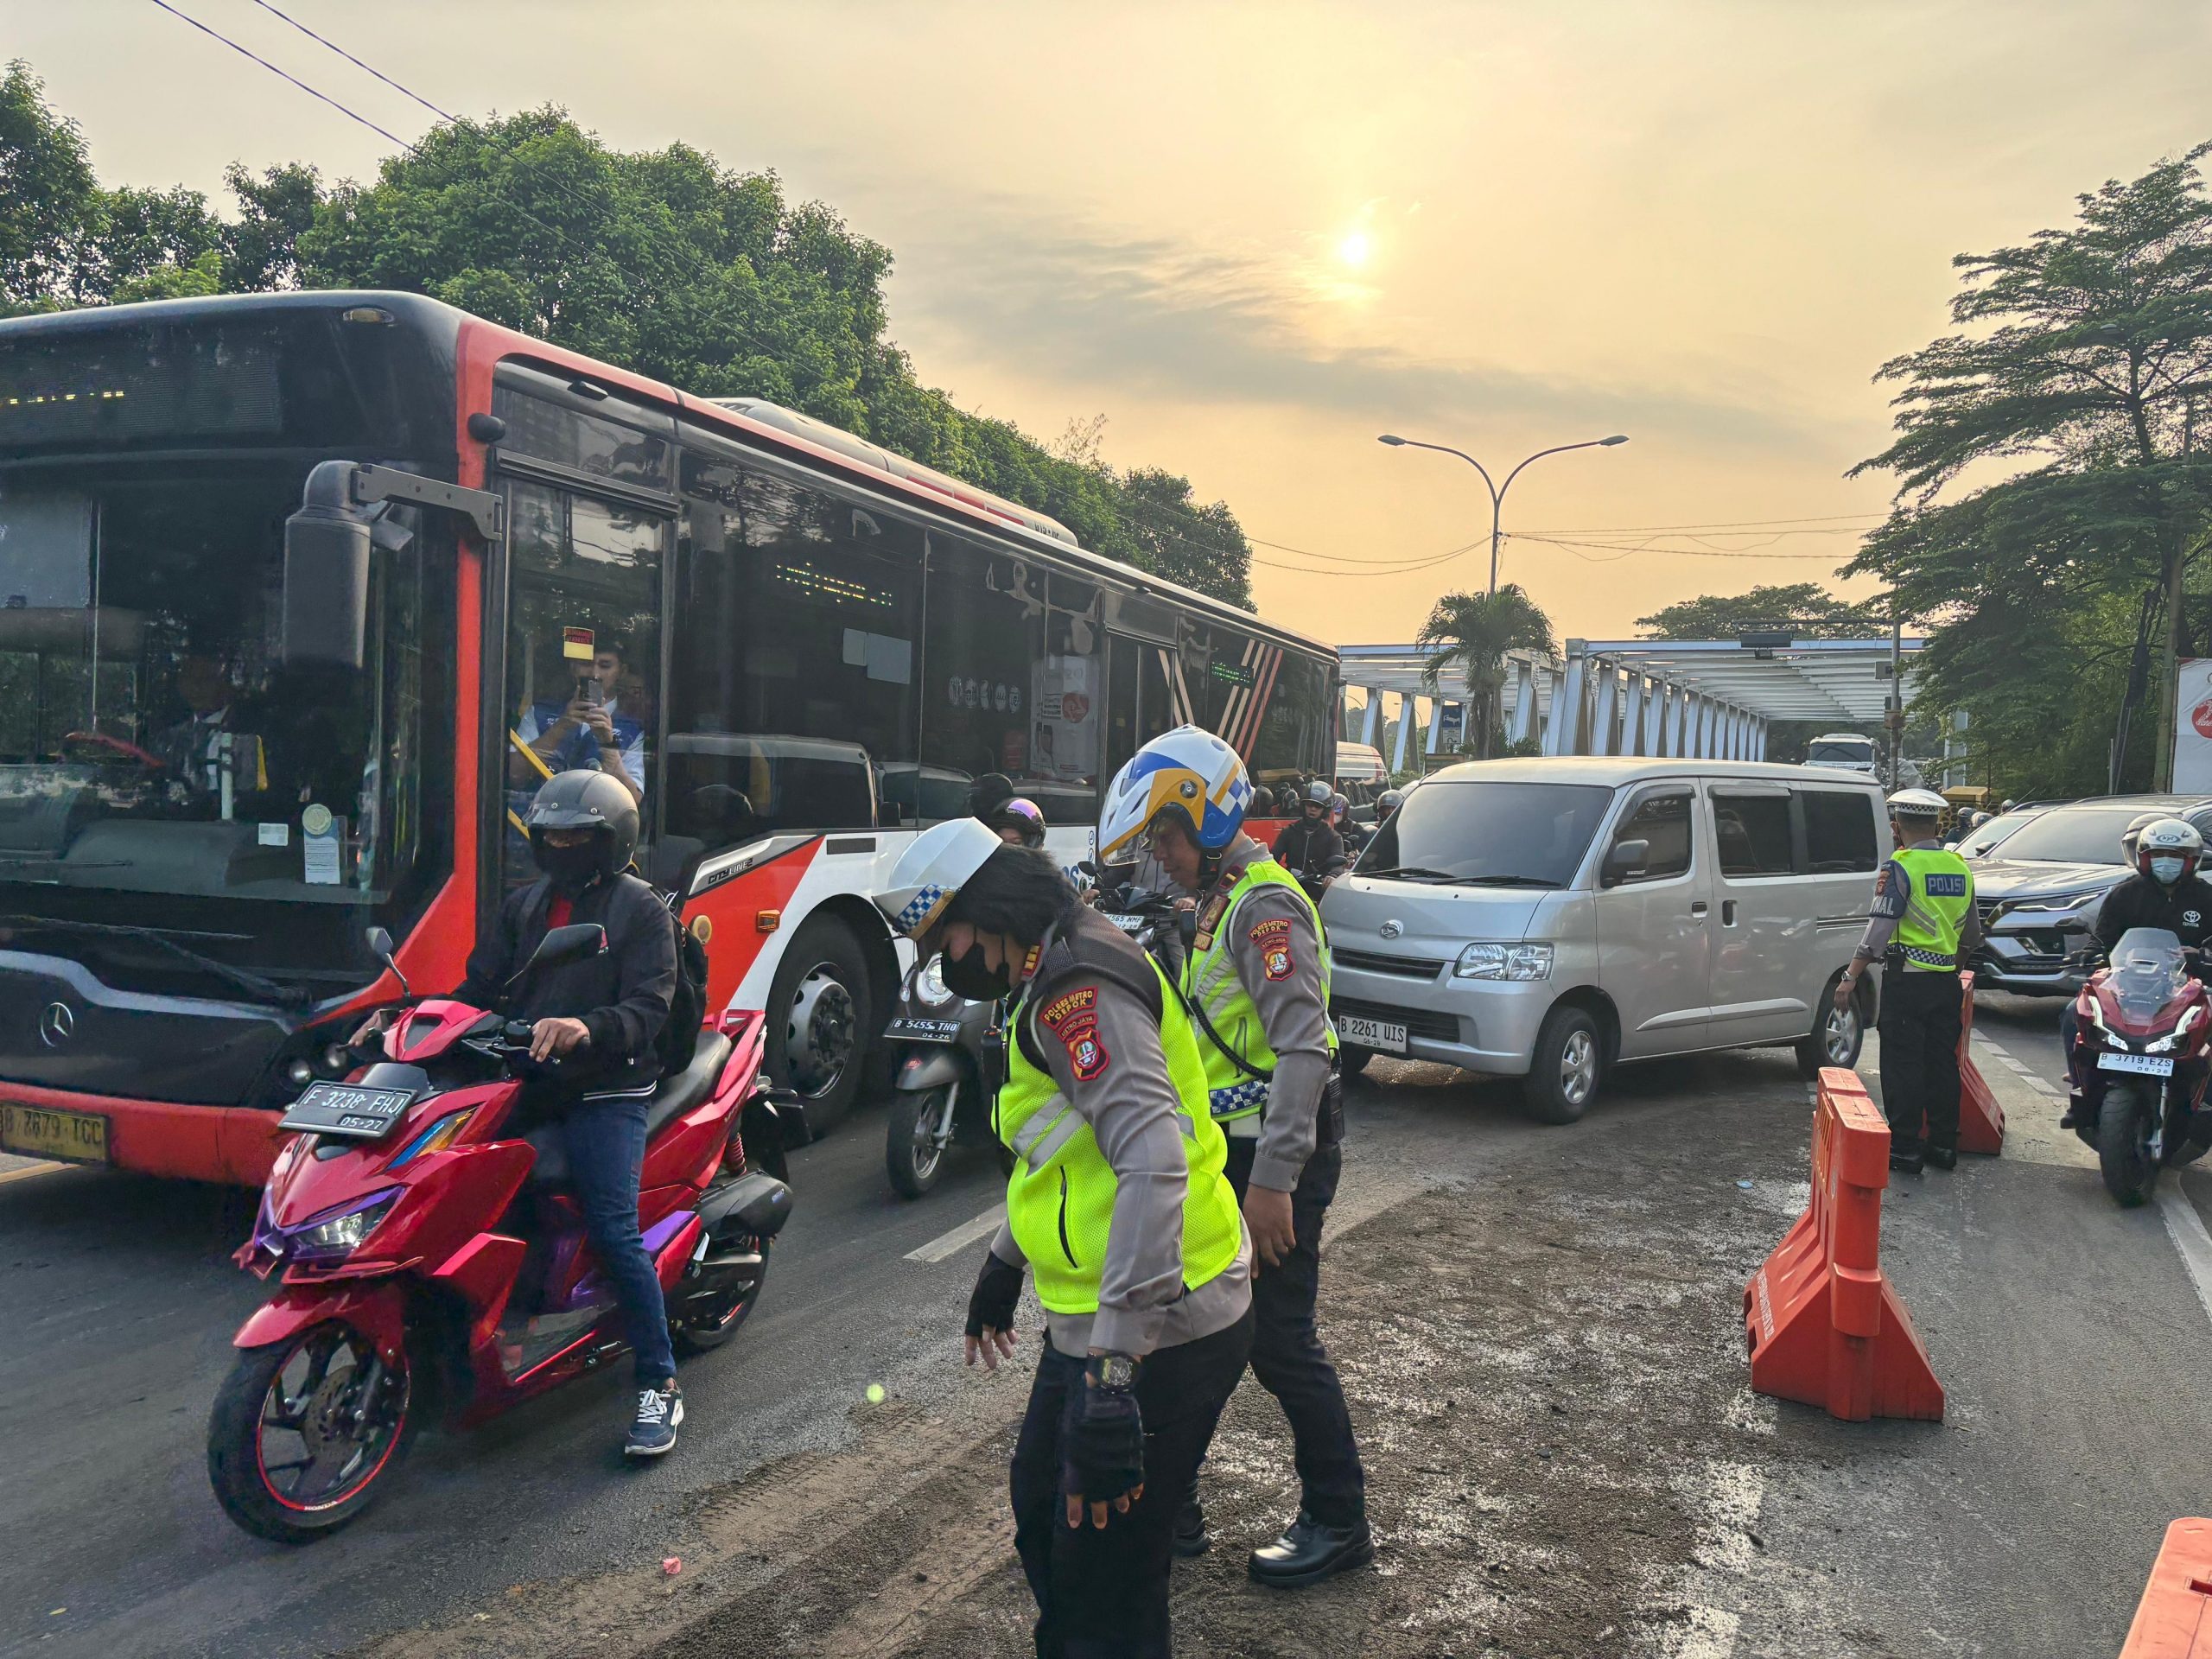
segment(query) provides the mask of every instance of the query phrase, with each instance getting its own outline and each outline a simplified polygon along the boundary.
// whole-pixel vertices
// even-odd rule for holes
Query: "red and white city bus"
[[[123,306],[0,322],[0,1147],[213,1181],[259,1181],[283,1103],[346,1062],[337,1039],[401,984],[365,944],[372,926],[397,941],[396,967],[417,993],[448,988],[505,885],[532,874],[514,813],[549,771],[582,760],[569,703],[584,689],[603,700],[622,769],[642,792],[645,872],[678,890],[712,963],[709,1007],[767,1020],[770,1065],[819,1134],[854,1103],[903,963],[867,896],[914,830],[964,810],[971,779],[997,770],[1044,807],[1068,863],[1087,849],[1099,784],[1147,736],[1190,719],[1230,737],[1263,781],[1330,772],[1338,695],[1334,652],[1232,607],[1084,550],[1058,523],[769,404],[699,399],[412,295],[314,292]],[[336,542],[296,529],[310,469],[346,492]]]

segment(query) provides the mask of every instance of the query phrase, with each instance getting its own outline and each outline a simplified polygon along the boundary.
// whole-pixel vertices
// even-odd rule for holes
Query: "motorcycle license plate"
[[[1402,1055],[1408,1052],[1408,1029],[1405,1025],[1341,1014],[1334,1017],[1339,1039],[1355,1043],[1368,1048]]]
[[[2174,1061],[2170,1058],[2110,1052],[2100,1053],[2097,1063],[2099,1070],[2171,1077],[2174,1070]]]
[[[947,1043],[956,1043],[959,1039],[960,1027],[957,1021],[918,1019],[902,1019],[893,1021],[885,1033],[886,1039]]]
[[[1126,933],[1133,937],[1141,935],[1146,927],[1147,918],[1137,916],[1109,912],[1101,912],[1109,921]]]
[[[309,1085],[279,1121],[279,1128],[369,1141],[380,1139],[396,1127],[410,1104],[418,1097],[418,1091],[410,1089],[380,1088],[321,1082]]]
[[[97,1115],[10,1104],[0,1108],[0,1147],[10,1153],[68,1161],[99,1163],[107,1161],[107,1118]]]

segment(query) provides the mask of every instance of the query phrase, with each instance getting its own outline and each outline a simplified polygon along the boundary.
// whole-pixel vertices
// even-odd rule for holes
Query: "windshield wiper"
[[[20,914],[0,916],[0,926],[49,929],[87,934],[126,938],[151,943],[184,961],[254,996],[257,1000],[279,1007],[302,1007],[313,1000],[302,988],[289,988],[191,949],[153,928],[134,925],[115,925]]]
[[[1450,872],[1415,866],[1412,867],[1386,867],[1355,869],[1352,874],[1372,876],[1395,877],[1416,880],[1427,880],[1447,881],[1461,880]]]
[[[1550,889],[1558,889],[1564,884],[1556,880],[1535,875],[1511,874],[1498,874],[1452,877],[1454,884],[1493,887],[1532,887]]]

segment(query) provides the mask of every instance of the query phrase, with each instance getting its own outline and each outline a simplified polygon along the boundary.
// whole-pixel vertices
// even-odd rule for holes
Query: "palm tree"
[[[1463,673],[1469,709],[1469,732],[1480,759],[1491,758],[1501,729],[1505,652],[1516,648],[1552,653],[1556,648],[1550,620],[1518,584],[1507,583],[1491,594],[1452,593],[1440,596],[1418,637],[1417,645],[1431,652],[1423,669],[1423,684],[1432,692],[1438,690],[1446,673],[1457,665]]]

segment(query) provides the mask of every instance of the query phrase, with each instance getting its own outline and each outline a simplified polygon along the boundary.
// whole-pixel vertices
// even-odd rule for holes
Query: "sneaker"
[[[684,1418],[681,1391],[672,1381],[663,1389],[647,1387],[639,1390],[636,1411],[625,1446],[626,1454],[633,1457],[656,1457],[665,1454],[676,1444],[677,1430]]]

